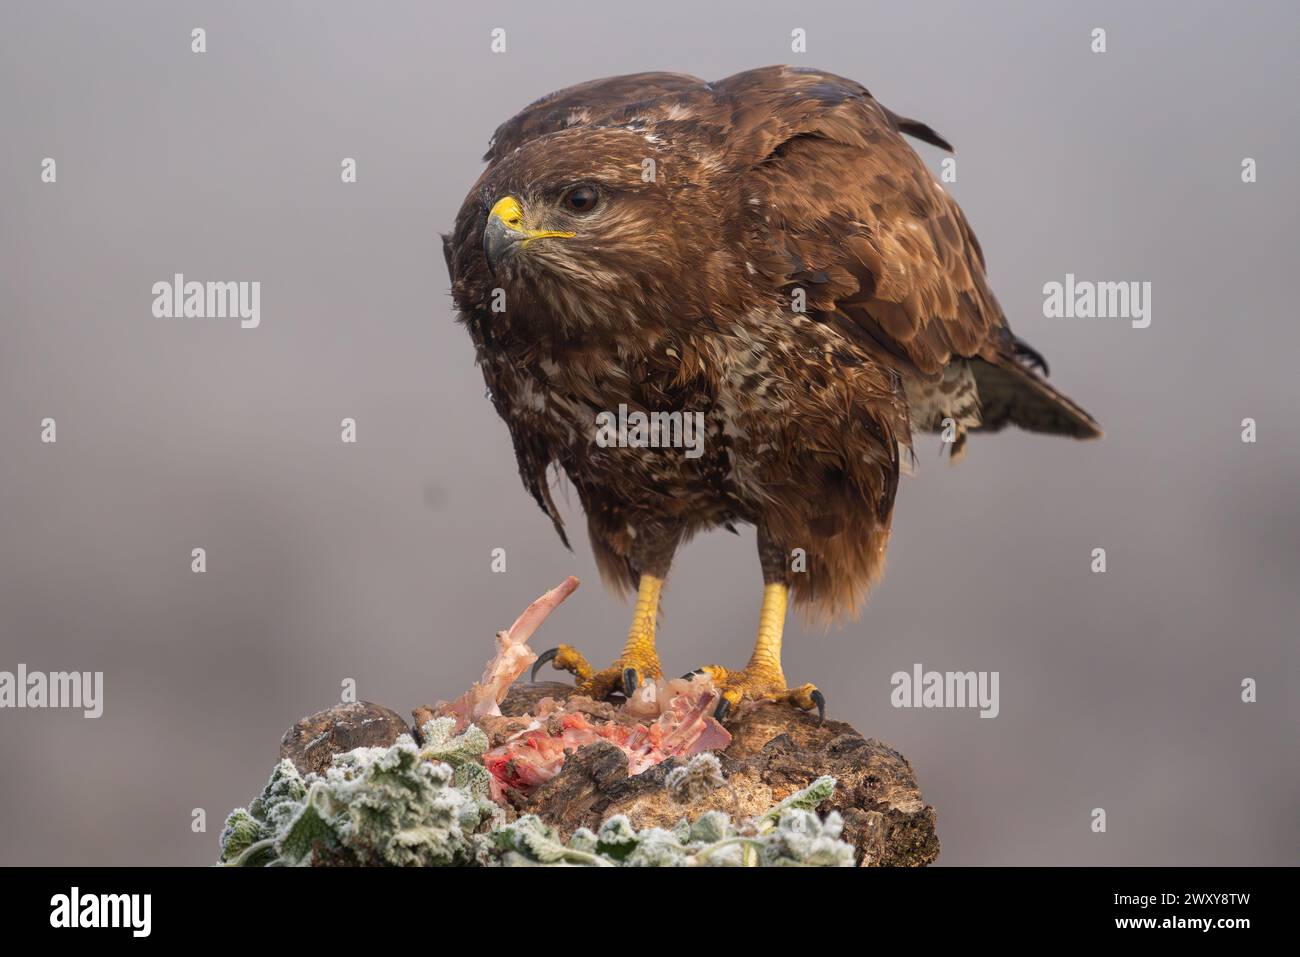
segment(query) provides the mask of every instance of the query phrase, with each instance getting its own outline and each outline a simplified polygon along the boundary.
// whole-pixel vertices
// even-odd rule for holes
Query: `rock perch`
[[[497,633],[497,651],[479,682],[457,700],[414,708],[412,727],[389,708],[365,702],[337,706],[304,719],[285,733],[279,753],[302,773],[325,771],[333,755],[362,747],[390,747],[403,732],[420,741],[421,729],[433,718],[453,719],[458,733],[474,724],[487,738],[487,747],[474,759],[491,797],[510,820],[533,814],[565,836],[583,828],[596,832],[609,817],[623,814],[634,828],[672,828],[684,818],[694,821],[710,811],[723,811],[734,821],[754,819],[824,776],[835,778],[834,794],[816,809],[821,816],[837,811],[843,822],[842,840],[852,844],[860,866],[923,866],[939,857],[935,810],[924,802],[912,766],[899,752],[839,721],[818,722],[813,716],[783,704],[748,706],[731,716],[725,729],[710,717],[718,693],[708,678],[677,679],[641,689],[631,702],[594,701],[563,682],[514,683],[535,659],[528,640],[553,610],[579,586],[572,577],[531,604],[509,629]],[[716,753],[707,787],[673,786],[673,774],[695,754]]]

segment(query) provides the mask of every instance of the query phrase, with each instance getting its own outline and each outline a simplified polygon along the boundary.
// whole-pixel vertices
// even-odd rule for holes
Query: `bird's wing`
[[[578,125],[598,125],[612,121],[634,118],[640,109],[666,109],[666,101],[678,98],[703,98],[709,96],[710,84],[689,75],[663,72],[646,72],[598,79],[562,89],[537,100],[497,128],[483,160],[492,163],[532,139]]]
[[[937,377],[953,357],[1014,358],[1015,346],[1001,309],[987,283],[982,251],[962,212],[903,138],[904,132],[944,147],[948,144],[924,124],[890,113],[858,83],[823,73],[773,68],[742,74],[714,85],[717,95],[732,100],[735,128],[727,142],[728,163],[740,172],[740,195],[752,264],[788,295],[796,286],[805,290],[808,311],[836,324],[882,360],[927,377]]]

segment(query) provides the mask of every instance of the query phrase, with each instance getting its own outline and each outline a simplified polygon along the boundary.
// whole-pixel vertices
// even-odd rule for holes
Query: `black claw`
[[[639,677],[635,668],[624,668],[622,675],[624,697],[630,699],[637,689],[639,682]]]
[[[553,660],[559,654],[559,647],[548,650],[542,653],[533,664],[530,677],[530,682],[536,682],[539,669],[546,663]]]
[[[1050,375],[1048,364],[1043,355],[1021,340],[1014,338],[1014,350],[1017,357],[1023,359],[1033,368],[1037,368],[1045,377]]]
[[[820,690],[813,690],[810,694],[811,699],[817,707],[819,716],[818,721],[819,725],[823,723],[825,719],[826,701],[824,696]]]
[[[731,708],[730,702],[725,698],[721,698],[714,712],[714,718],[719,722],[724,721]]]

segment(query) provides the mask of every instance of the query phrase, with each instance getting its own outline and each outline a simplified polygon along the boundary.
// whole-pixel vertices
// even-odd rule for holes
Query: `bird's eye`
[[[598,204],[600,195],[596,188],[586,185],[572,188],[564,194],[563,204],[569,211],[584,214],[592,212]]]

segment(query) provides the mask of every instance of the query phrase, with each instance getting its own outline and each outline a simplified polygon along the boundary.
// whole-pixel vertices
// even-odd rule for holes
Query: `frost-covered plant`
[[[815,780],[807,787],[790,795],[758,818],[754,824],[761,832],[779,824],[781,818],[785,811],[793,810],[813,812],[822,803],[833,797],[836,781],[832,776],[824,775]]]
[[[665,778],[665,786],[676,801],[683,803],[690,803],[723,786],[725,782],[720,762],[716,754],[709,752],[702,752],[690,758],[688,762],[671,770]]]
[[[842,821],[836,812],[820,820],[813,809],[833,794],[834,780],[825,776],[752,821],[735,825],[723,811],[708,811],[693,822],[683,818],[671,831],[653,827],[637,830],[623,814],[610,817],[595,831],[581,827],[566,840],[534,814],[505,824],[503,810],[488,798],[488,778],[478,758],[488,748],[487,736],[473,726],[456,736],[454,720],[443,718],[424,724],[422,748],[404,734],[389,748],[362,748],[336,756],[324,774],[300,775],[290,761],[281,761],[257,800],[230,813],[221,835],[222,864],[249,866],[324,865],[465,866],[852,866],[854,848],[840,839]],[[685,787],[722,784],[717,757],[700,755],[681,769]]]
[[[501,820],[501,810],[486,797],[486,773],[476,759],[487,747],[487,738],[476,727],[453,737],[454,720],[436,719],[424,725],[425,749],[420,749],[408,735],[403,735],[389,748],[361,748],[336,756],[323,775],[312,773],[302,777],[290,761],[280,761],[262,795],[247,808],[234,810],[221,834],[222,863],[273,866],[319,864],[422,866],[472,864],[479,847],[470,838],[482,823]]]
[[[765,864],[779,866],[854,866],[854,854],[853,847],[840,839],[843,823],[839,813],[831,811],[823,821],[814,812],[795,808],[782,811],[775,828],[768,831],[760,850]]]

